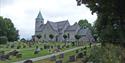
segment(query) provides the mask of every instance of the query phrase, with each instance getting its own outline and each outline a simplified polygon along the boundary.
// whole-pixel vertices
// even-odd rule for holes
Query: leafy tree
[[[77,5],[85,4],[92,12],[92,14],[95,13],[97,13],[97,17],[98,17],[96,21],[95,25],[99,40],[100,41],[103,43],[109,42],[112,43],[116,43],[125,44],[125,39],[124,41],[125,37],[125,32],[124,34],[125,30],[125,20],[124,15],[125,17],[125,12],[124,5],[125,7],[124,0],[75,0],[77,1]]]
[[[19,35],[18,32],[14,26],[14,25],[10,19],[8,18],[3,18],[1,15],[0,17],[0,37],[3,36],[5,36],[8,40],[9,41],[15,41],[19,39]]]
[[[86,20],[79,20],[78,25],[79,23],[80,27],[89,28],[91,29],[92,27],[90,23],[87,23],[89,22],[85,19]]]
[[[0,44],[6,44],[8,40],[6,36],[0,36]]]
[[[79,39],[82,37],[79,35],[75,35],[75,39],[77,40],[77,46],[79,43]]]
[[[51,40],[55,37],[54,36],[53,34],[50,34],[49,37]]]
[[[42,36],[41,35],[37,35],[37,37],[39,40]]]
[[[26,40],[27,39],[23,38],[19,41],[24,42],[26,42]]]
[[[68,36],[65,34],[64,33],[63,37],[65,40],[65,46],[66,44],[66,40]]]

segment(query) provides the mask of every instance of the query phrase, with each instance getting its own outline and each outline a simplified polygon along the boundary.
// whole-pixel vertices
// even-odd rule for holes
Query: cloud
[[[0,0],[0,6],[1,4],[0,11],[0,15],[6,17],[10,18],[14,24],[17,29],[19,29],[20,36],[25,38],[31,38],[31,35],[33,35],[35,30],[35,19],[39,11],[41,11],[42,14],[45,20],[45,24],[47,21],[48,20],[56,22],[59,21],[66,20],[68,19],[70,23],[70,24],[74,24],[74,23],[79,21],[81,19],[86,19],[91,23],[93,23],[96,19],[96,13],[95,15],[91,15],[91,11],[86,7],[84,5],[80,6],[77,6],[76,1],[77,0]]]

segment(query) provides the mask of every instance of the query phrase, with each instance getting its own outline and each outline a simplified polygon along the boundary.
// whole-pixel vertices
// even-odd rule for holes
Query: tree
[[[91,29],[92,27],[90,23],[88,23],[88,20],[84,19],[86,20],[79,20],[78,25],[79,23],[80,27],[88,28]]]
[[[77,46],[79,43],[79,39],[82,37],[79,35],[75,35],[75,39],[77,40]]]
[[[54,36],[53,34],[50,34],[49,37],[51,40],[55,37]]]
[[[65,46],[66,44],[66,40],[68,36],[65,34],[64,33],[63,37],[65,40]]]
[[[39,40],[40,40],[40,39],[42,36],[40,34],[36,36]]]
[[[8,39],[6,40],[13,42],[13,41],[17,41],[19,38],[19,34],[14,26],[14,25],[10,19],[8,18],[3,18],[1,15],[0,18],[0,37],[3,36],[4,36]]]
[[[124,5],[125,7],[124,0],[75,0],[77,1],[77,5],[85,4],[92,12],[92,14],[95,13],[97,13],[97,19],[95,24],[93,25],[95,25],[99,40],[100,41],[103,43],[110,42],[110,43],[114,43],[114,44],[116,43],[125,44],[125,39],[124,41],[125,37],[125,32],[124,34],[125,30],[125,20],[124,15],[125,17],[125,12]]]
[[[26,40],[27,39],[23,38],[19,41],[24,42],[26,42]]]

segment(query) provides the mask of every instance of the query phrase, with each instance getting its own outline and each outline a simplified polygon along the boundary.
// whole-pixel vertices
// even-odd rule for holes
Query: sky
[[[14,24],[17,30],[19,30],[20,39],[21,38],[23,38],[30,39],[33,34],[34,36],[35,30],[35,19],[37,16],[40,10],[44,19],[44,23],[48,22],[46,21],[60,22],[58,21],[68,20],[71,25],[75,23],[76,22],[77,22],[81,19],[86,19],[91,23],[93,24],[97,17],[97,15],[96,14],[92,15],[90,9],[86,7],[84,6],[86,5],[77,6],[76,0],[0,0],[0,16],[3,16],[5,18],[10,18]]]

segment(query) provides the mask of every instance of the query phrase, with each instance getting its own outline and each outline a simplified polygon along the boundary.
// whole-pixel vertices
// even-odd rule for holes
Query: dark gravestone
[[[16,46],[13,44],[12,43],[11,48],[14,48]]]
[[[44,45],[44,49],[47,49],[47,45]]]
[[[19,45],[18,44],[17,49],[20,49],[22,47]]]
[[[73,56],[69,56],[69,62],[73,62],[77,60],[76,59],[75,55],[71,55]]]
[[[19,52],[20,51],[15,50],[13,51],[8,53],[8,55],[16,56]]]
[[[88,47],[84,47],[84,50],[88,49],[86,48]]]
[[[16,56],[16,58],[22,58],[22,54],[20,53],[19,52]]]
[[[78,51],[80,50],[76,50],[76,53],[80,52]]]
[[[54,63],[62,63],[62,60],[58,60]]]
[[[33,63],[33,61],[31,60],[28,60],[24,61],[24,63]]]
[[[63,53],[59,55],[59,58],[64,58],[64,53]]]
[[[0,51],[0,55],[6,54],[5,53],[5,51]]]
[[[72,46],[75,46],[75,42],[72,42]]]
[[[56,56],[54,55],[50,57],[51,62],[52,61],[56,61]]]
[[[60,49],[61,49],[60,45],[58,45],[57,48]]]
[[[26,48],[26,45],[23,45],[23,48]]]
[[[53,46],[50,47],[53,49]]]
[[[66,48],[69,48],[69,45],[67,45]]]
[[[82,51],[85,49],[81,48],[81,52]]]
[[[86,56],[86,51],[82,52],[85,54],[82,55]]]
[[[83,53],[78,53],[77,58],[83,58],[84,54],[83,56]]]
[[[8,59],[9,60],[10,55],[0,55],[0,60],[2,60],[3,61]]]
[[[43,50],[43,48],[40,48],[40,50]]]

